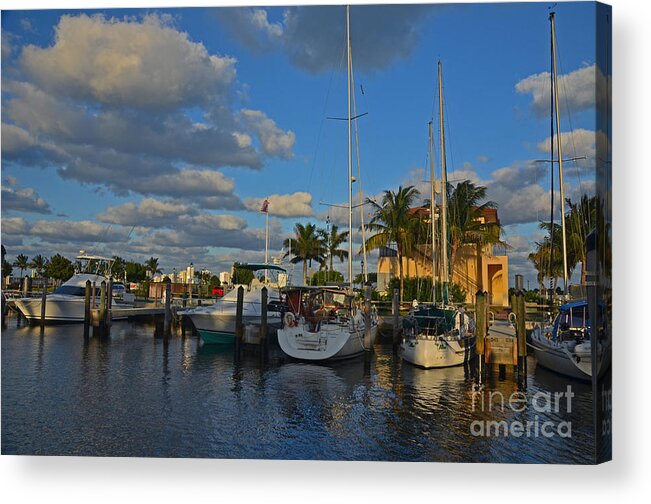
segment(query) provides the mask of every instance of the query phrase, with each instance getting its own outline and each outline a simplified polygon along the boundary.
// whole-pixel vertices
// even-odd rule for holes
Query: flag
[[[268,213],[269,200],[265,199],[262,204],[260,211],[264,213]]]

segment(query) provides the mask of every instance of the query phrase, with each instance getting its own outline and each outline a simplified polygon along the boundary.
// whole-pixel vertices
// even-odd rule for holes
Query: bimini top
[[[236,269],[241,269],[254,271],[265,270],[275,270],[285,272],[287,271],[283,268],[275,265],[267,264],[254,264],[242,263],[237,266]]]
[[[587,300],[576,300],[567,303],[561,306],[560,309],[562,311],[567,311],[571,309],[574,309],[587,306],[588,304]]]
[[[307,292],[328,292],[338,294],[343,294],[349,296],[353,296],[355,292],[349,292],[347,288],[343,287],[333,286],[290,286],[280,289],[286,293],[298,291]]]

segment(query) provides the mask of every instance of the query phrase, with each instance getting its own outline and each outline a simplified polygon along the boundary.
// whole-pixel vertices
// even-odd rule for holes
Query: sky
[[[346,211],[329,205],[346,203],[347,143],[346,122],[327,118],[346,116],[345,7],[293,7],[179,8],[2,11],[2,241],[11,262],[18,253],[75,256],[80,249],[138,261],[157,256],[165,273],[190,264],[216,272],[229,270],[234,261],[258,262],[264,259],[264,215],[258,211],[264,198],[269,199],[270,253],[276,256],[297,222],[346,224]],[[537,222],[549,219],[550,194],[549,165],[535,160],[549,158],[549,27],[547,3],[351,6],[351,33],[357,114],[368,113],[358,120],[361,181],[364,197],[379,198],[383,191],[413,184],[428,197],[428,121],[438,124],[436,61],[442,61],[448,179],[454,183],[467,179],[487,187],[488,198],[496,203],[509,249],[509,283],[519,273],[535,287],[535,271],[526,257],[542,237]],[[595,132],[595,79],[604,77],[595,68],[595,5],[570,2],[555,6],[563,157],[587,157],[565,165],[565,193],[574,200],[594,192],[595,145],[601,133]],[[434,128],[436,171],[440,177],[438,127]],[[377,264],[377,251],[367,258],[372,272]],[[354,272],[361,271],[361,256],[355,256]],[[355,251],[361,238],[355,230]],[[343,273],[346,265],[334,262]]]

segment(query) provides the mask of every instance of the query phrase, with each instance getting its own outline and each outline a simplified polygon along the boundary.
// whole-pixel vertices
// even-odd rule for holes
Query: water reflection
[[[155,326],[118,322],[105,338],[84,338],[81,326],[49,326],[42,337],[38,327],[18,327],[10,320],[2,335],[2,453],[42,454],[357,460],[422,460],[532,462],[589,462],[592,440],[590,386],[571,382],[574,395],[571,411],[537,413],[530,408],[519,413],[508,408],[477,408],[476,378],[462,367],[424,370],[405,364],[388,346],[378,345],[373,356],[329,364],[302,363],[286,359],[278,349],[272,348],[268,364],[262,367],[258,355],[248,355],[234,364],[232,346],[202,346],[196,337],[173,335],[168,338],[154,338]],[[537,414],[542,421],[572,421],[572,439],[474,436],[471,430],[472,421],[495,420],[510,422],[534,420]],[[540,368],[530,359],[526,396],[529,401],[538,392],[566,390],[567,380]],[[506,398],[520,390],[508,372],[506,380],[498,380],[496,371],[486,382],[482,394],[498,393]]]

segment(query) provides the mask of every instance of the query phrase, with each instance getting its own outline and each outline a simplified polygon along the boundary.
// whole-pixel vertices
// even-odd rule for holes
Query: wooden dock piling
[[[88,338],[91,319],[91,293],[92,285],[89,279],[85,284],[85,295],[84,318],[84,338]]]
[[[239,286],[237,292],[236,316],[235,327],[235,348],[234,357],[237,362],[240,358],[241,347],[243,343],[244,330],[243,321],[243,310],[244,290],[243,286]]]
[[[110,311],[112,308],[113,287],[113,276],[109,277],[109,278],[107,294],[107,307],[109,314],[109,319],[110,317]]]
[[[364,322],[365,326],[364,341],[364,347],[366,351],[372,350],[371,325],[371,287],[367,285],[364,288]]]
[[[27,274],[24,278],[23,285],[23,297],[27,298],[31,296],[32,286],[32,279]]]
[[[393,324],[393,347],[394,353],[397,349],[399,344],[399,320],[400,310],[399,293],[399,289],[394,289],[393,292],[392,306]]]
[[[42,331],[44,329],[46,313],[47,294],[49,278],[46,275],[43,279],[41,303],[40,326]]]
[[[98,318],[99,324],[100,336],[102,336],[105,329],[106,315],[106,291],[107,285],[105,280],[103,280],[100,285],[99,315]]]
[[[168,277],[165,280],[165,299],[164,329],[163,329],[165,338],[170,334],[171,322],[172,317],[171,314],[171,300],[172,296],[171,289],[171,281]]]
[[[476,337],[476,351],[478,358],[479,371],[480,377],[483,372],[485,360],[485,340],[487,333],[486,328],[487,328],[485,299],[484,294],[481,290],[476,293],[475,315]]]
[[[527,353],[526,342],[526,314],[524,294],[520,289],[514,297],[515,299],[515,303],[514,310],[516,314],[516,330],[517,344],[518,366],[518,373],[522,384],[526,384],[526,357]]]
[[[261,289],[261,317],[259,337],[260,355],[260,362],[263,366],[267,359],[267,354],[268,348],[267,339],[268,325],[267,327],[268,309],[268,291],[266,286]]]

